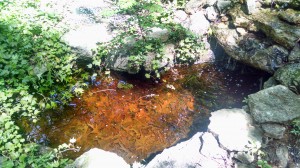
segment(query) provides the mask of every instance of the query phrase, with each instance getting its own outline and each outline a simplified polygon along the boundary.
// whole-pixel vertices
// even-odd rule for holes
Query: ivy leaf
[[[87,66],[88,68],[92,68],[92,64],[88,64]]]
[[[148,80],[151,76],[149,75],[151,74],[146,73],[145,76]]]

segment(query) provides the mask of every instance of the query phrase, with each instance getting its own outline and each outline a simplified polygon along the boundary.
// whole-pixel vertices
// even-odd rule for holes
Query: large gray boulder
[[[220,144],[225,148],[230,151],[245,151],[249,150],[245,147],[251,142],[260,143],[262,142],[262,132],[257,128],[253,125],[252,117],[248,114],[242,109],[223,109],[211,113],[212,115],[210,118],[210,123],[208,127],[209,131],[217,135]]]
[[[300,91],[300,63],[295,63],[297,64],[293,64],[287,65],[281,68],[275,72],[274,77],[276,80],[278,82],[283,85],[284,85],[293,91],[297,93],[299,93]]]
[[[279,68],[283,66],[288,62],[297,62],[299,59],[299,49],[297,43],[300,36],[300,30],[298,25],[291,24],[278,17],[280,12],[263,9],[256,11],[251,15],[244,13],[240,5],[237,5],[227,13],[232,17],[232,21],[216,24],[213,27],[214,33],[218,41],[224,49],[227,54],[235,59],[251,66],[268,72],[273,73]],[[264,35],[261,34],[262,31]]]
[[[300,117],[300,97],[291,91],[287,87],[280,85],[276,85],[278,86],[271,87],[260,91],[254,94],[249,95],[247,101],[250,112],[256,122],[261,123],[281,123],[283,124],[292,120],[296,118]]]
[[[279,13],[269,10],[265,9],[267,10],[261,10],[260,12],[256,12],[253,18],[254,23],[256,23],[258,29],[263,31],[266,35],[282,46],[288,49],[293,49],[296,43],[300,36],[300,31],[299,26],[295,25],[292,25],[284,21],[283,21],[278,17]]]
[[[100,168],[98,167],[105,168],[130,168],[130,165],[125,162],[123,158],[114,153],[106,151],[99,149],[95,148],[86,152],[76,159],[74,163],[70,165],[67,166],[67,168]]]

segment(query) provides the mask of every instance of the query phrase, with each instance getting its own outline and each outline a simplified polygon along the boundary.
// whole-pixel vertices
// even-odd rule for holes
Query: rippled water
[[[28,139],[36,142],[54,147],[67,141],[74,136],[77,140],[76,145],[81,147],[80,153],[66,153],[69,157],[74,158],[91,148],[95,147],[114,152],[121,156],[129,163],[147,158],[151,154],[162,150],[189,136],[194,131],[201,131],[206,130],[207,120],[211,111],[222,108],[241,107],[243,98],[247,95],[258,90],[260,82],[260,75],[246,74],[242,75],[239,73],[226,71],[215,67],[215,65],[202,64],[189,67],[183,66],[174,68],[162,76],[162,79],[158,81],[150,81],[137,76],[128,75],[117,73],[113,73],[109,76],[104,75],[100,78],[79,98],[75,98],[70,105],[70,107],[45,113],[43,117],[37,125],[22,126],[28,134]],[[121,84],[132,84],[134,88],[128,89],[121,89],[117,87]]]

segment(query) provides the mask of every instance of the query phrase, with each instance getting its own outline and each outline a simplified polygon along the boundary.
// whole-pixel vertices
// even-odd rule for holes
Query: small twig
[[[137,101],[143,98],[151,98],[156,96],[160,96],[155,94],[154,94],[151,94],[147,95],[140,97],[136,100],[134,101]]]
[[[66,149],[62,151],[58,152],[60,153],[63,153],[69,151],[79,152],[81,148],[69,148],[67,149]]]
[[[101,90],[94,92],[93,92],[88,95],[91,95],[95,93],[109,91],[117,91],[114,89],[103,89],[105,90]]]

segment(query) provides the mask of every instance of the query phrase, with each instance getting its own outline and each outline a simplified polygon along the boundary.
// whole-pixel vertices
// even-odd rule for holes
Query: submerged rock
[[[73,164],[67,166],[67,168],[96,168],[100,167],[105,168],[130,168],[130,165],[125,162],[123,158],[114,153],[106,151],[100,149],[94,148],[85,153],[78,158],[77,158]]]
[[[250,142],[255,142],[262,143],[262,132],[257,128],[253,124],[252,117],[242,109],[223,109],[211,113],[212,115],[210,118],[210,123],[208,127],[209,131],[217,135],[220,143],[223,147],[230,151],[247,151],[246,145]]]
[[[261,123],[284,123],[292,120],[296,118],[300,117],[300,100],[298,96],[286,87],[281,85],[276,85],[278,86],[271,87],[260,91],[254,94],[249,95],[247,101],[250,112],[256,122]]]

